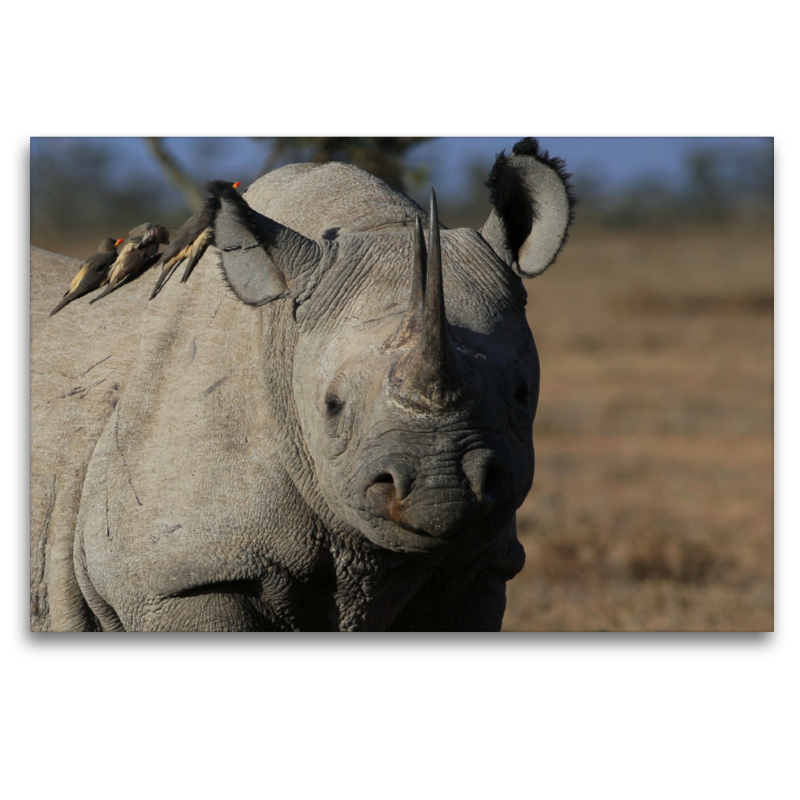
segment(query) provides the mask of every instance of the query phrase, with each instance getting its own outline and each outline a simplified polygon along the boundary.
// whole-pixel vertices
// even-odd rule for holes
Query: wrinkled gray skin
[[[415,219],[429,214],[367,173],[342,164],[289,166],[259,179],[244,196],[253,209],[314,243],[311,249],[241,248],[236,224],[222,211],[216,236],[224,249],[210,248],[186,285],[172,285],[148,303],[155,275],[149,273],[90,307],[86,297],[47,317],[81,262],[32,248],[31,629],[60,631],[407,630],[499,630],[505,607],[505,583],[521,569],[525,558],[515,532],[515,514],[534,477],[531,429],[538,392],[538,359],[524,313],[526,294],[518,274],[540,272],[552,259],[566,231],[566,193],[538,161],[529,182],[541,188],[540,218],[530,234],[547,253],[528,262],[507,248],[502,219],[494,212],[482,231],[441,229],[444,295],[449,333],[467,400],[446,407],[410,401],[389,379],[393,368],[414,343],[395,341],[409,303]]]

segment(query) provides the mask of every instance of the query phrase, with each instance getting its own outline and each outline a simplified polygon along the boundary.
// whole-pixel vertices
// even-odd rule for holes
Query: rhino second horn
[[[424,304],[427,254],[421,218],[417,216],[415,222],[413,237],[413,257],[411,293],[409,302],[406,312],[398,329],[386,342],[383,347],[384,351],[390,351],[402,349],[413,344],[420,333]]]
[[[426,260],[424,240],[419,219],[415,227],[415,252],[411,294],[408,311],[395,338],[395,345],[413,339],[413,347],[405,352],[394,366],[390,378],[396,397],[404,404],[427,410],[445,410],[460,404],[464,396],[464,389],[458,365],[458,358],[450,338],[444,301],[441,246],[436,198],[432,189],[430,218],[429,245]]]

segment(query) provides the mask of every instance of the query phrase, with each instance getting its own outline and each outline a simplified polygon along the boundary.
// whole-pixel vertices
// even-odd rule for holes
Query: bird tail
[[[181,262],[182,261],[177,259],[173,265],[165,270],[163,269],[157,280],[149,299],[152,300],[159,292],[163,286],[169,279],[175,271]]]
[[[181,278],[181,282],[186,282],[191,274],[196,265],[205,253],[209,246],[214,241],[213,228],[209,227],[202,233],[192,245],[191,254],[189,258],[183,274]]]
[[[111,284],[107,284],[105,289],[98,295],[90,300],[89,303],[92,304],[107,295],[112,289]]]
[[[76,298],[76,296],[67,294],[64,297],[50,313],[49,316],[53,316],[57,313],[74,299]]]
[[[202,254],[201,252],[193,252],[190,256],[188,260],[183,274],[180,281],[185,283],[188,279],[195,266],[199,259]]]

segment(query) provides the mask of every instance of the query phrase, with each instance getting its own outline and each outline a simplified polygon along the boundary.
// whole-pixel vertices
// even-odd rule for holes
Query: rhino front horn
[[[427,410],[444,410],[460,404],[465,394],[458,364],[458,357],[451,341],[445,310],[442,269],[442,258],[438,214],[435,193],[431,190],[430,222],[427,253],[419,217],[414,228],[414,252],[411,295],[406,315],[391,343],[393,347],[411,346],[397,361],[390,375],[390,382],[395,396],[404,404]]]

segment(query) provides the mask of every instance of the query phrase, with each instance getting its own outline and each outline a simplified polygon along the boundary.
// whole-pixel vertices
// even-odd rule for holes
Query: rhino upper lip
[[[412,532],[427,536],[427,533],[408,522],[404,508],[393,483],[376,483],[369,487],[367,495],[372,512],[381,517],[396,524],[401,527]]]
[[[368,505],[372,513],[412,533],[429,538],[442,539],[451,538],[463,525],[458,526],[445,536],[438,536],[412,523],[408,518],[406,509],[398,495],[394,483],[382,483],[371,485],[367,492]],[[487,493],[479,500],[471,504],[472,509],[471,518],[489,516],[494,506],[494,496]]]

